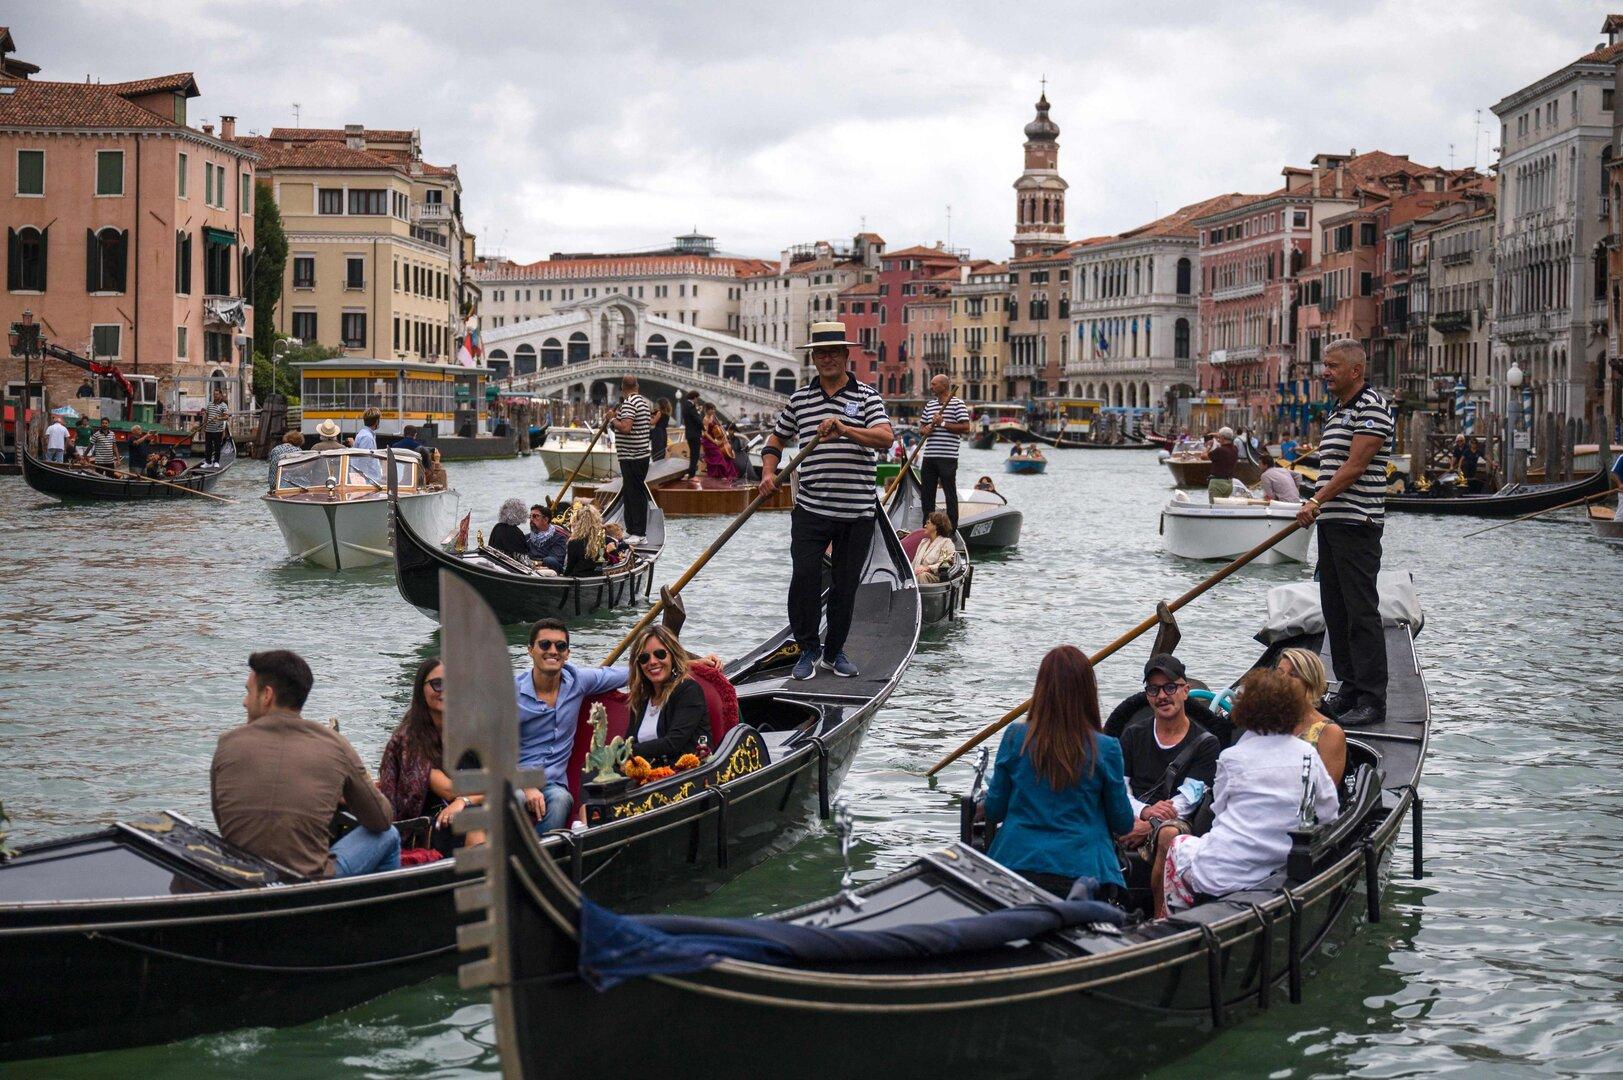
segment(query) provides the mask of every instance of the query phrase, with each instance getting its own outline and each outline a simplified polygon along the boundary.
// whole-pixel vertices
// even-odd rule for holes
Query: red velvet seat
[[[907,557],[910,562],[914,560],[920,547],[926,539],[925,532],[922,528],[911,532],[901,539],[901,545]]]

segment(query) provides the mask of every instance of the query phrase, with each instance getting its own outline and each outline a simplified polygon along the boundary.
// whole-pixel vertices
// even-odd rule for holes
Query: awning
[[[203,230],[205,242],[209,243],[229,246],[237,243],[237,236],[232,232],[205,226]]]

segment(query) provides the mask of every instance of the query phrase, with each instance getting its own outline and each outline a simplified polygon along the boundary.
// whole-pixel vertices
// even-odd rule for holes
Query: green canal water
[[[1224,1031],[1158,1077],[1390,1077],[1439,1072],[1485,1078],[1615,1074],[1622,1066],[1619,848],[1623,848],[1623,789],[1615,731],[1623,693],[1616,601],[1623,592],[1623,552],[1606,549],[1576,516],[1460,539],[1478,521],[1397,517],[1387,529],[1385,566],[1413,571],[1428,618],[1417,648],[1434,698],[1433,746],[1424,777],[1427,877],[1394,877],[1383,923],[1366,927],[1309,982],[1304,1005],[1283,1005]],[[437,627],[399,599],[388,566],[339,575],[287,564],[282,540],[260,501],[261,466],[246,462],[220,483],[232,506],[189,500],[150,506],[64,506],[0,477],[0,787],[15,844],[63,835],[140,811],[171,807],[208,824],[208,764],[217,735],[238,722],[247,652],[289,646],[309,658],[318,679],[306,715],[337,718],[366,761],[375,762],[406,701],[414,664],[437,649]],[[967,763],[950,768],[933,787],[922,774],[943,752],[1027,694],[1041,652],[1060,641],[1096,649],[1213,569],[1168,558],[1156,531],[1169,480],[1152,453],[1054,453],[1045,477],[1004,477],[998,452],[965,451],[962,474],[991,473],[1026,517],[1020,551],[980,561],[966,620],[928,633],[898,691],[877,719],[845,784],[859,821],[861,876],[878,876],[956,835],[955,795],[969,784]],[[6,1077],[492,1076],[499,1070],[487,1004],[446,976],[301,1028],[241,1030],[162,1047],[5,1066]],[[686,592],[690,645],[734,656],[783,622],[787,516],[758,515]],[[1309,576],[1305,566],[1247,569],[1184,611],[1181,653],[1198,676],[1225,683],[1249,664],[1268,586]],[[749,915],[836,891],[841,864],[831,832],[808,823],[788,851],[687,909]],[[487,530],[501,501],[548,491],[538,458],[451,466],[464,505]],[[657,581],[672,580],[722,527],[719,518],[672,522]],[[1102,666],[1106,706],[1135,689],[1143,644]],[[575,629],[577,661],[603,655],[628,620],[583,620]],[[1407,839],[1393,865],[1408,866]]]

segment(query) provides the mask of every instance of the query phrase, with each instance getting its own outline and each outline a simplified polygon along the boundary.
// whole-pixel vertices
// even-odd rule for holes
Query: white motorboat
[[[387,451],[345,449],[291,454],[278,463],[274,486],[263,498],[282,533],[290,556],[326,569],[343,570],[393,561],[386,479]],[[394,453],[401,513],[421,535],[443,537],[454,524],[458,495],[454,489],[423,487],[420,456],[414,451],[397,449]]]
[[[1295,520],[1300,504],[1247,498],[1218,498],[1209,502],[1192,500],[1185,492],[1178,491],[1162,511],[1161,529],[1168,552],[1182,558],[1201,560],[1231,560],[1289,527]],[[1258,556],[1255,563],[1264,565],[1307,561],[1310,531],[1303,529]]]
[[[606,480],[619,475],[616,455],[613,448],[613,432],[605,432],[587,454],[587,449],[592,443],[596,429],[579,427],[554,427],[548,430],[545,440],[537,450],[547,470],[548,478],[554,480],[566,480],[585,456],[585,462],[576,479],[583,481]]]

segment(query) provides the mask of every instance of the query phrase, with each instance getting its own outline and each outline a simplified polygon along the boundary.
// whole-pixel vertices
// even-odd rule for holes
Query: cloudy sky
[[[7,11],[20,56],[43,66],[42,78],[120,80],[183,70],[195,72],[204,96],[192,103],[192,123],[235,113],[243,130],[293,124],[296,101],[303,126],[419,128],[427,158],[461,167],[466,218],[484,250],[527,261],[557,250],[625,250],[654,245],[697,226],[726,250],[773,257],[787,243],[852,235],[864,222],[894,246],[948,239],[954,244],[995,259],[1008,257],[1021,138],[1044,74],[1059,126],[1071,237],[1113,232],[1221,191],[1271,191],[1284,164],[1305,164],[1317,152],[1382,149],[1434,164],[1490,166],[1499,135],[1490,107],[1503,96],[1573,60],[1601,40],[1602,6],[1553,0],[1482,0],[1470,5],[1419,3],[931,3],[926,5],[616,2],[582,4],[188,0],[35,0]]]

